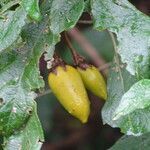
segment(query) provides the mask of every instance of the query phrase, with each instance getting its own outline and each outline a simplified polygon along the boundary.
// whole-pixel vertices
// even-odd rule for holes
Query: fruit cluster
[[[52,67],[49,74],[48,79],[49,85],[52,91],[55,95],[59,101],[67,111],[75,117],[79,119],[82,123],[86,123],[88,119],[90,112],[90,102],[87,93],[86,88],[90,91],[95,95],[105,100],[107,99],[106,84],[104,78],[96,67],[90,64],[86,63],[82,56],[78,56],[79,59],[78,64],[76,61],[75,67],[65,64],[65,62],[59,57],[55,53],[54,57],[54,61],[52,63]]]

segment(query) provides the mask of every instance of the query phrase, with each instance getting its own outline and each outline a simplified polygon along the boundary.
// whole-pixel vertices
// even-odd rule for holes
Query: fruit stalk
[[[71,52],[73,57],[74,65],[76,67],[80,66],[80,69],[81,67],[84,71],[87,67],[91,66],[91,65],[87,63],[86,59],[78,53],[77,52],[73,47],[66,32],[65,33],[65,37],[67,44],[67,45],[69,48]]]

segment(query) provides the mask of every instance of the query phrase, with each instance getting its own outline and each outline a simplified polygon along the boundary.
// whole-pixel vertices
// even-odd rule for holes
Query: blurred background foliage
[[[103,124],[101,118],[101,109],[104,105],[104,101],[95,96],[88,92],[91,103],[91,113],[87,124],[82,124],[76,119],[66,112],[62,106],[60,105],[55,96],[51,92],[48,87],[47,82],[48,71],[46,68],[46,64],[42,56],[40,63],[41,74],[45,81],[46,86],[45,89],[41,89],[39,96],[36,100],[38,105],[38,114],[44,130],[45,139],[45,143],[43,145],[42,150],[97,150],[102,149],[100,150],[105,150],[111,147],[122,135],[118,129],[110,128],[112,127]],[[101,55],[106,62],[107,63],[111,63],[114,54],[113,51],[113,47],[111,39],[107,31],[98,32],[98,31],[92,29],[92,24],[82,24],[78,23],[77,26],[78,28],[92,46],[94,46],[97,51],[97,53]],[[56,47],[57,51],[65,61],[69,64],[73,64],[71,55],[70,51],[66,45],[65,39],[63,33],[62,35],[61,41]],[[130,0],[136,7],[148,15],[150,14],[150,2],[147,0]],[[82,55],[86,57],[87,61],[93,64],[91,57],[85,52],[77,42],[71,39],[72,44],[75,49]],[[89,20],[89,15],[85,13],[79,20]]]

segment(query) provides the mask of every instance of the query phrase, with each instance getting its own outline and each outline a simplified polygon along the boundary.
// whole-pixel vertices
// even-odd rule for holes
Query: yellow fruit
[[[58,66],[56,69],[56,73],[51,72],[48,77],[48,79],[49,85],[52,91],[55,95],[59,101],[64,107],[68,112],[77,118],[83,123],[85,123],[87,122],[90,111],[90,103],[82,80],[80,75],[76,69],[71,66],[67,65],[66,64],[65,68]]]
[[[105,101],[107,98],[107,92],[106,85],[105,81],[103,77],[97,68],[93,66],[91,66],[85,69],[85,70],[78,67],[77,69],[79,72],[81,76],[84,83],[85,87],[95,95],[99,97],[104,99]]]

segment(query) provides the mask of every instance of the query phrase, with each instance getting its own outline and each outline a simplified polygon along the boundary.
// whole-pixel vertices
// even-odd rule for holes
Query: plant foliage
[[[86,0],[88,1],[80,0],[44,0],[39,2],[38,0],[2,0],[0,3],[0,133],[4,139],[3,147],[5,150],[10,149],[35,150],[39,150],[44,140],[41,126],[37,116],[35,99],[37,94],[33,91],[44,87],[44,82],[39,71],[39,59],[44,52],[47,52],[50,60],[54,51],[54,47],[59,41],[60,33],[74,27],[85,10],[92,14],[94,21],[94,28],[100,31],[106,29],[116,34],[117,38],[117,45],[114,44],[115,53],[114,60],[111,67],[108,79],[108,99],[104,106],[102,111],[103,123],[107,123],[113,127],[119,127],[123,133],[133,136],[127,136],[119,141],[111,149],[122,149],[126,143],[130,141],[130,149],[136,149],[137,145],[135,143],[136,139],[141,147],[142,146],[143,136],[145,140],[145,147],[150,143],[146,140],[149,136],[150,128],[150,57],[150,21],[149,17],[140,12],[131,4],[126,0]],[[134,137],[135,135],[140,137]]]

